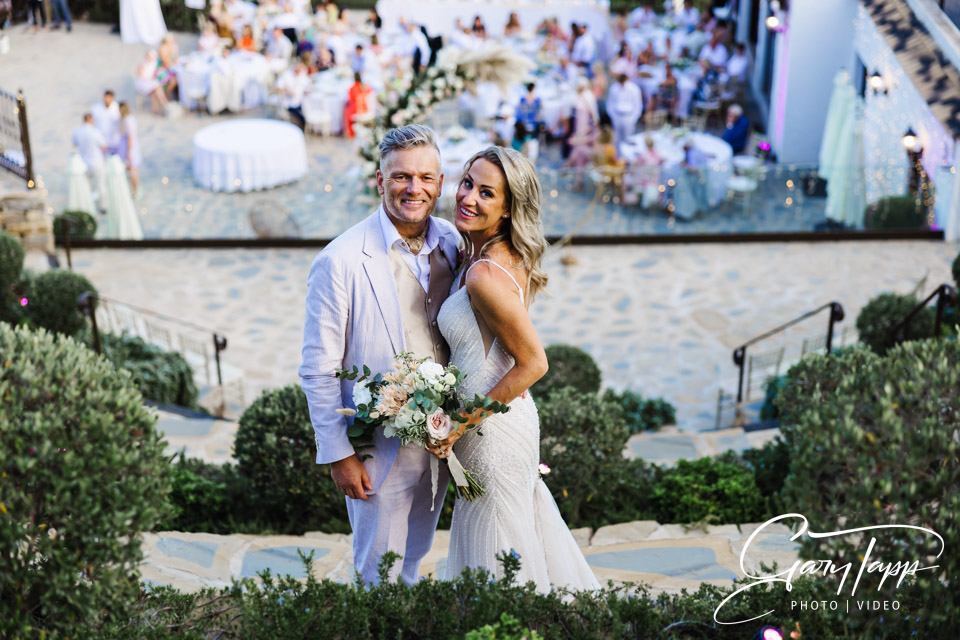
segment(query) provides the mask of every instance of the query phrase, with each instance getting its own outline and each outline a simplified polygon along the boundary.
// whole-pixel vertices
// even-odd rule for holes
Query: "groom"
[[[299,371],[317,441],[317,464],[329,464],[334,482],[345,495],[353,535],[354,566],[367,583],[377,583],[377,566],[384,551],[394,551],[403,556],[402,565],[391,568],[391,580],[399,573],[409,585],[417,580],[419,563],[431,547],[448,480],[446,465],[442,465],[434,511],[429,461],[431,454],[414,444],[400,446],[398,438],[385,438],[381,429],[376,432],[370,458],[360,462],[347,437],[348,420],[334,410],[352,406],[352,381],[336,379],[335,369],[368,366],[374,372],[393,371],[393,355],[405,350],[446,365],[450,354],[438,327],[437,314],[452,285],[458,252],[459,235],[451,223],[432,217],[443,184],[439,150],[434,131],[423,125],[409,125],[388,131],[379,145],[380,163],[376,181],[382,202],[376,212],[335,239],[315,257],[309,274],[302,361]]]

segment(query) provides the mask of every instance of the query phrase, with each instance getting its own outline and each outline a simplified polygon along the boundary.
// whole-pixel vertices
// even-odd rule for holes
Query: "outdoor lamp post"
[[[916,134],[911,127],[903,135],[902,142],[906,151],[909,165],[908,176],[908,193],[912,195],[918,195],[920,187],[922,167],[921,160],[923,149],[917,145],[918,142]]]
[[[887,94],[887,89],[885,85],[883,77],[877,69],[869,77],[869,84],[875,95],[880,93]]]

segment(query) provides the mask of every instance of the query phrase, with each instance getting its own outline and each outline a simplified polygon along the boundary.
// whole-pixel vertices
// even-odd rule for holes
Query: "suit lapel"
[[[380,229],[379,211],[371,217],[365,233],[363,252],[367,257],[363,265],[382,316],[394,353],[399,353],[404,348],[402,320],[397,289],[392,273],[390,262],[385,247],[385,240]]]

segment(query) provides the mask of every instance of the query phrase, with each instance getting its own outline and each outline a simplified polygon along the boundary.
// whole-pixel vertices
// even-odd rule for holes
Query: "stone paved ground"
[[[175,121],[153,116],[148,109],[134,109],[140,130],[144,163],[141,169],[144,198],[138,204],[146,238],[252,238],[247,216],[252,205],[264,202],[284,207],[296,219],[305,237],[331,238],[365,216],[374,204],[360,193],[354,141],[307,136],[308,175],[296,183],[266,191],[247,194],[216,194],[197,187],[192,180],[192,139],[197,130],[212,123],[235,117],[271,117],[265,108],[235,116],[201,116],[190,113]],[[11,51],[0,59],[0,88],[12,92],[22,88],[26,97],[35,168],[49,194],[49,206],[60,212],[66,204],[66,166],[71,152],[70,133],[80,122],[83,112],[101,98],[103,89],[112,88],[120,100],[134,101],[133,72],[146,49],[145,45],[126,45],[104,25],[80,23],[70,35],[62,31],[30,34],[21,25],[9,30]],[[721,232],[810,230],[824,219],[825,199],[805,197],[798,184],[802,171],[783,167],[771,172],[746,207],[742,202],[728,202],[690,222],[676,221],[663,214],[622,207],[611,202],[601,204],[580,233],[586,235],[699,234]],[[569,177],[558,175],[559,158],[555,146],[545,153],[539,167],[545,195],[544,220],[548,235],[564,235],[578,226],[587,208],[593,192],[571,193]],[[0,190],[20,190],[23,184],[6,172],[0,172]],[[194,50],[197,36],[176,34],[182,52]]]
[[[681,589],[696,590],[702,582],[730,586],[734,578],[745,576],[740,568],[741,552],[759,523],[688,529],[681,525],[662,525],[650,520],[603,527],[595,531],[587,528],[572,531],[600,583],[646,582],[654,594],[661,592],[678,593]],[[306,574],[296,551],[314,552],[313,575],[319,579],[327,578],[340,582],[353,581],[351,536],[339,534],[308,533],[303,536],[280,536],[220,535],[176,532],[144,534],[144,560],[141,566],[143,579],[150,582],[171,585],[187,593],[205,587],[229,586],[234,578],[254,577],[258,571],[268,568],[275,574],[287,574],[304,579]],[[750,545],[744,557],[744,567],[753,575],[759,575],[761,561],[770,565],[776,560],[781,570],[797,561],[798,543],[790,541],[791,531],[777,523],[764,528]],[[433,546],[421,565],[421,575],[443,577],[450,532],[437,531]]]
[[[605,385],[664,397],[678,407],[678,422],[681,430],[698,431],[713,426],[718,388],[735,389],[737,371],[730,358],[734,348],[750,338],[834,299],[843,303],[847,315],[841,327],[852,326],[862,305],[883,291],[909,292],[926,275],[925,292],[951,279],[950,266],[960,246],[937,242],[835,242],[825,243],[581,247],[551,252],[545,261],[551,295],[540,296],[531,311],[543,343],[569,343],[586,349],[599,362]],[[248,403],[263,390],[296,382],[300,354],[306,275],[315,250],[90,250],[74,252],[74,268],[91,279],[103,295],[218,330],[230,339],[224,362],[243,370],[246,382],[245,395]],[[786,362],[798,358],[802,339],[825,333],[825,315],[802,323],[762,349],[787,346]],[[43,268],[43,254],[31,254],[31,264]],[[564,267],[561,256],[574,257],[576,264]]]

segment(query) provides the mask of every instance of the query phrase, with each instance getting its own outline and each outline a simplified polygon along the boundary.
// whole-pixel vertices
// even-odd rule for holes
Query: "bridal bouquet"
[[[449,436],[455,423],[466,423],[468,419],[461,414],[479,410],[487,414],[504,413],[510,409],[507,405],[478,394],[472,399],[465,399],[459,391],[465,375],[454,366],[443,366],[429,359],[419,359],[405,351],[395,356],[395,371],[374,375],[365,364],[362,370],[354,366],[352,370],[337,370],[337,377],[356,381],[353,391],[353,400],[357,410],[345,408],[337,411],[343,415],[354,417],[354,422],[348,429],[348,436],[361,461],[370,455],[360,453],[372,446],[373,432],[382,425],[385,437],[398,437],[403,445],[414,442],[425,448],[433,445]],[[452,452],[446,460],[460,496],[470,500],[484,494],[484,490],[463,467]],[[437,490],[438,461],[435,457],[431,459],[434,498]]]

